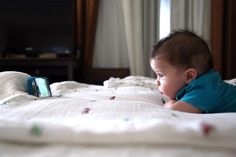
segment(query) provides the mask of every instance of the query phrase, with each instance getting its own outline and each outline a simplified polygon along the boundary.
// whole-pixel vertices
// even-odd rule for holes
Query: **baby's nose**
[[[156,82],[157,86],[160,86],[160,82],[157,78]]]

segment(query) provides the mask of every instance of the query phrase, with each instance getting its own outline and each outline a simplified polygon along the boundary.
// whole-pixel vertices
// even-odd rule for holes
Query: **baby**
[[[157,44],[154,45],[150,58],[150,63],[151,67],[157,76],[156,83],[159,91],[170,99],[164,105],[165,108],[181,111],[195,113],[208,113],[231,112],[236,112],[236,86],[225,83],[220,76],[213,68],[213,61],[210,49],[204,40],[192,32],[184,30],[178,30],[180,31],[175,31],[165,38],[160,40]]]

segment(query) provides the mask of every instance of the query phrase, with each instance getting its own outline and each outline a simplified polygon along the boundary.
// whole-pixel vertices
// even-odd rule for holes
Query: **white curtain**
[[[122,7],[122,1],[120,0],[100,0],[99,3],[99,9],[96,34],[95,43],[95,45],[93,59],[93,67],[100,68],[128,68],[129,66],[128,56],[127,51],[127,41],[125,33],[124,20],[124,16]]]
[[[172,0],[171,3],[171,29],[187,29],[193,31],[202,37],[209,43],[210,39],[210,31],[211,11],[211,0]]]
[[[145,71],[144,70],[144,58],[143,49],[142,38],[143,40],[142,33],[142,11],[141,13],[142,8],[141,4],[141,0],[122,0],[123,4],[124,17],[125,25],[125,32],[127,40],[129,61],[130,65],[130,71],[132,75],[144,75]]]
[[[149,62],[150,52],[154,44],[159,38],[159,30],[160,24],[159,26],[160,7],[160,0],[142,0],[142,40],[143,38],[142,42],[143,48],[142,52],[144,56],[143,61],[144,59],[144,76],[152,76],[153,73]]]
[[[154,42],[158,39],[159,35],[159,0],[100,0],[100,6],[99,10],[97,30],[96,32],[95,47],[93,63],[93,67],[104,68],[116,68],[125,67],[130,68],[131,75],[150,76],[151,75],[151,71],[149,63],[149,53],[152,46]]]

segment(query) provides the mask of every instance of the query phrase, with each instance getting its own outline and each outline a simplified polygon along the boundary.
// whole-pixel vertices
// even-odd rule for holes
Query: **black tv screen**
[[[16,53],[24,54],[29,53],[41,53],[48,52],[62,54],[69,54],[73,53],[74,49],[74,35],[75,9],[74,0],[0,0],[0,50],[1,54]]]

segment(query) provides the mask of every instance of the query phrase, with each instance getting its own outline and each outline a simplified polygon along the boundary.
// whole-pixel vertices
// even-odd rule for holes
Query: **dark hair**
[[[213,61],[212,57],[211,52],[207,44],[202,38],[198,36],[194,33],[186,30],[176,30],[172,32],[168,35],[168,36],[158,41],[153,47],[150,58],[153,59],[158,56],[164,57],[171,65],[179,67],[188,68],[195,68],[198,72],[198,74],[202,74],[208,71],[213,68]]]

